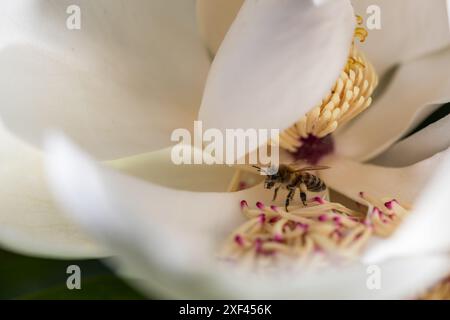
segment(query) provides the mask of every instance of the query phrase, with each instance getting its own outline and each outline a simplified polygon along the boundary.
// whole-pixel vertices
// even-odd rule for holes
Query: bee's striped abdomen
[[[314,175],[307,173],[303,173],[302,176],[302,181],[306,186],[308,190],[314,192],[318,192],[322,191],[326,189],[326,185],[325,184],[321,179]]]

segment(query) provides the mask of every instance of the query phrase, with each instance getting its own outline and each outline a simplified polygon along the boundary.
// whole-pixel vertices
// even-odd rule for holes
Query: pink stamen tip
[[[274,205],[272,205],[270,206],[271,210],[276,211],[278,210],[278,207]]]
[[[364,198],[365,195],[364,192],[360,191],[362,192],[359,193],[360,197]]]
[[[303,230],[307,230],[309,227],[309,225],[308,224],[304,224],[300,222],[298,222],[297,225],[297,227],[303,229]]]
[[[240,203],[241,210],[242,209],[245,207],[248,207],[248,204],[246,200],[242,200]]]
[[[269,220],[269,223],[273,223],[277,222],[280,218],[281,217],[278,216],[274,217]]]
[[[278,242],[284,241],[283,240],[283,239],[282,235],[278,234],[277,233],[274,237],[274,240]]]
[[[236,235],[234,241],[235,239],[235,241],[239,246],[243,246],[244,242],[242,236],[238,235]]]
[[[257,202],[256,205],[259,209],[264,209],[265,207],[263,203],[259,202]]]
[[[266,216],[265,214],[261,214],[257,217],[259,217],[259,220],[261,224],[264,224],[266,221]]]
[[[341,217],[337,216],[335,217],[333,217],[333,221],[338,224],[341,222]]]
[[[376,207],[374,207],[372,211],[372,213],[373,215],[378,214],[380,214],[380,210]]]
[[[393,209],[393,204],[395,203],[399,203],[394,199],[390,201],[389,201],[384,204],[386,208],[391,209],[389,210]]]
[[[315,198],[314,196],[314,201],[320,204],[324,204],[326,202],[321,198],[323,197],[316,196]]]
[[[327,216],[325,215],[320,215],[318,218],[318,220],[322,222],[327,221]]]

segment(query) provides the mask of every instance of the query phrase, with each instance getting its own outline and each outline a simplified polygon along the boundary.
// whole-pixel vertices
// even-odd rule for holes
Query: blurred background
[[[71,260],[66,261],[35,258],[20,255],[6,251],[0,249],[0,299],[89,299],[145,299],[142,295],[130,287],[99,260],[85,260],[81,261]],[[71,275],[66,273],[67,267],[71,265],[78,265],[81,270],[81,290],[75,289],[69,290],[66,285],[67,278]]]

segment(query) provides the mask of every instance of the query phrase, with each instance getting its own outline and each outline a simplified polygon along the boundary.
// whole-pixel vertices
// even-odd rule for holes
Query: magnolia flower
[[[441,105],[450,101],[449,49],[450,33],[446,1],[398,0],[347,1],[248,0],[244,3],[233,0],[161,0],[105,1],[19,0],[1,4],[0,80],[2,180],[0,242],[4,247],[30,254],[65,258],[114,256],[119,272],[143,289],[173,297],[302,298],[410,298],[445,276],[449,269],[448,200],[445,193],[448,186],[449,158],[448,115],[405,138],[412,129]],[[282,147],[295,157],[312,154],[304,151],[333,141],[333,148],[324,148],[311,159],[333,167],[321,176],[331,189],[348,198],[375,208],[384,196],[413,208],[389,239],[371,241],[358,262],[344,269],[330,268],[302,276],[262,278],[230,272],[215,256],[230,232],[244,221],[239,209],[240,200],[270,202],[273,194],[259,185],[237,192],[225,192],[236,171],[226,166],[174,166],[170,159],[170,133],[177,128],[190,128],[197,117],[209,128],[282,128]],[[368,40],[354,49],[355,13],[364,16],[369,5],[378,5],[382,15],[382,29],[370,31]],[[382,270],[382,290],[368,290],[366,266],[375,262]],[[66,29],[67,10],[75,1],[81,10],[81,30]],[[381,79],[378,93],[369,109],[352,119],[371,104],[370,94],[377,84],[376,73]],[[337,90],[353,96],[332,100]],[[346,82],[345,71],[353,86],[339,86],[339,79]],[[372,201],[359,197],[361,190],[371,195]],[[50,128],[65,133],[48,133]]]

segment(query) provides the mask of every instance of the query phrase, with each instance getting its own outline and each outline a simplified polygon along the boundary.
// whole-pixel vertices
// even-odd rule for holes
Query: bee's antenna
[[[261,167],[260,167],[253,165],[252,166],[252,167],[257,169],[259,173],[260,171],[261,173]]]

